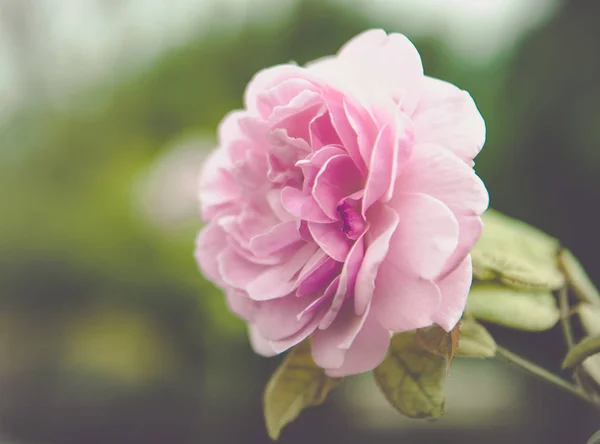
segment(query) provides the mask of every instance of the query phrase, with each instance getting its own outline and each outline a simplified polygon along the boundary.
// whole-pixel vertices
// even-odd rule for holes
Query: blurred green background
[[[195,174],[214,141],[216,124],[227,111],[240,107],[245,84],[258,69],[291,60],[301,63],[335,52],[348,38],[370,27],[406,33],[420,49],[427,74],[448,80],[471,92],[487,122],[489,140],[476,165],[490,191],[492,207],[527,221],[561,239],[579,257],[595,281],[600,283],[600,236],[600,3],[596,0],[400,0],[394,1],[272,0],[189,0],[178,2],[120,0],[0,0],[0,120],[0,444],[105,444],[268,443],[261,416],[261,391],[278,360],[258,358],[250,351],[243,323],[228,313],[222,297],[198,272],[192,257],[194,237],[200,226],[195,199]],[[584,443],[600,425],[600,416],[580,403],[499,363],[460,361],[449,376],[447,417],[434,424],[402,420],[379,396],[368,378],[354,378],[323,407],[307,412],[284,432],[281,443],[467,443]],[[559,333],[525,334],[494,330],[504,342],[555,370],[564,349]]]

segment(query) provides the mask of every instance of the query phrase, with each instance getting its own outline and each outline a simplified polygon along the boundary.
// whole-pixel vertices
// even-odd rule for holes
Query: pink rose
[[[373,370],[383,359],[392,333],[438,324],[451,331],[463,313],[472,277],[470,252],[482,229],[480,216],[488,206],[488,191],[471,167],[485,140],[485,123],[469,94],[448,83],[424,75],[419,53],[405,36],[372,29],[350,40],[336,56],[320,59],[303,68],[289,63],[260,71],[247,86],[244,109],[226,115],[219,128],[219,146],[203,167],[199,194],[203,217],[208,223],[197,239],[196,258],[204,274],[225,292],[231,311],[248,322],[253,350],[265,356],[275,355],[310,337],[314,361],[334,377]]]

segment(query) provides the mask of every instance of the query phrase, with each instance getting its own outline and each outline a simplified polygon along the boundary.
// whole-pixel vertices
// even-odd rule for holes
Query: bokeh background
[[[476,168],[487,184],[494,208],[529,222],[560,238],[581,260],[595,281],[600,283],[600,210],[600,4],[597,0],[105,0],[0,0],[0,444],[107,444],[268,443],[261,414],[261,391],[278,360],[255,357],[248,346],[244,324],[228,313],[220,293],[199,275],[192,257],[194,235],[200,227],[195,192],[199,164],[214,145],[215,127],[226,112],[241,105],[242,91],[254,72],[264,67],[293,60],[301,63],[335,52],[350,36],[374,26],[407,34],[421,51],[427,73],[450,81],[471,92],[488,124],[488,140]],[[384,402],[368,376],[350,379],[321,407],[307,412],[284,432],[281,443],[584,443],[600,425],[600,416],[584,404],[499,362],[456,361],[448,380],[447,416],[434,424],[403,419]],[[524,334],[495,329],[502,342],[557,371],[564,348],[559,332]]]

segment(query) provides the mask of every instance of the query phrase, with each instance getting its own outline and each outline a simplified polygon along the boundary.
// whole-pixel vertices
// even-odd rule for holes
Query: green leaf
[[[574,293],[581,301],[595,304],[600,306],[600,294],[590,279],[580,263],[569,250],[562,250],[559,256],[559,261],[568,282]]]
[[[322,368],[318,367],[311,358],[310,344],[306,341],[297,346],[289,352],[268,383],[264,393],[264,415],[268,433],[272,440],[277,440],[283,428],[295,419],[305,408],[322,404],[330,390],[337,386],[341,380],[327,376]]]
[[[420,345],[414,332],[407,332],[394,335],[387,355],[383,362],[373,371],[376,382],[386,398],[401,413],[412,418],[428,418],[433,419],[441,417],[444,412],[444,393],[443,388],[446,370],[446,360],[429,352]]]
[[[497,347],[496,343],[485,327],[475,321],[473,318],[468,317],[461,320],[460,337],[456,356],[474,358],[487,358],[495,356]]]
[[[496,281],[517,288],[531,290],[551,290],[561,288],[564,284],[564,277],[558,266],[557,256],[559,249],[559,244],[557,240],[523,222],[511,218],[493,210],[488,210],[483,216],[484,227],[482,235],[476,244],[472,252],[473,270],[474,277],[481,281]]]
[[[570,350],[564,360],[562,365],[563,369],[572,368],[582,363],[587,358],[600,353],[600,335],[596,336],[589,336],[585,338]]]
[[[550,291],[532,291],[520,290],[501,285],[484,283],[475,283],[472,287],[467,300],[467,312],[474,317],[481,320],[516,329],[528,331],[542,331],[550,329],[558,322],[560,314],[556,303],[556,299]]]
[[[416,338],[419,344],[428,351],[438,356],[445,357],[447,361],[447,367],[448,369],[456,352],[458,347],[461,332],[460,329],[461,327],[459,322],[450,332],[446,332],[441,326],[435,324],[429,327],[416,330]]]

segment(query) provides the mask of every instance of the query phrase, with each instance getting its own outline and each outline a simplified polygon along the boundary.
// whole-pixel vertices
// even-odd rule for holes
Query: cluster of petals
[[[448,331],[454,327],[463,313],[472,278],[470,251],[483,230],[480,216],[488,207],[488,193],[473,169],[473,160],[485,142],[485,124],[470,94],[449,83],[424,75],[419,52],[405,36],[372,29],[353,38],[336,54],[301,67],[290,63],[258,71],[246,89],[243,108],[224,117],[219,129],[219,144],[202,169],[199,195],[203,218],[207,223],[198,236],[195,255],[203,274],[224,291],[231,311],[248,322],[251,343],[256,352],[266,356],[276,355],[309,338],[314,361],[331,376],[343,376],[372,370],[383,360],[392,334],[438,324]]]

